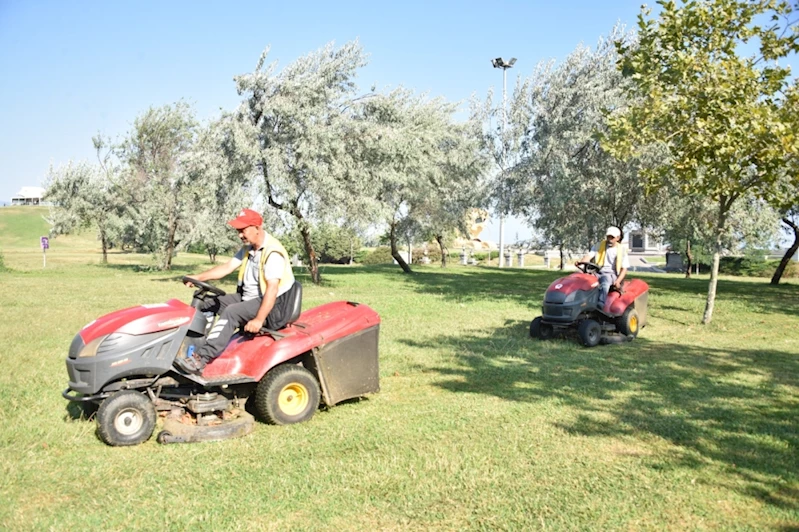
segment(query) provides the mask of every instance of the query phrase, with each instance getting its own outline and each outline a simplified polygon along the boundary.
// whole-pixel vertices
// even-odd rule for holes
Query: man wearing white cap
[[[610,287],[620,288],[629,267],[629,260],[626,249],[620,242],[622,233],[618,227],[610,226],[606,232],[606,240],[594,245],[591,251],[577,262],[588,262],[593,260],[601,268],[597,274],[599,278],[601,290],[600,292],[599,307],[603,308]]]

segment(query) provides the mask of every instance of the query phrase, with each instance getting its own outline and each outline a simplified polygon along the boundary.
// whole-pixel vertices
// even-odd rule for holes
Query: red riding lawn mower
[[[278,332],[264,329],[257,335],[235,334],[222,354],[205,367],[201,376],[185,374],[172,366],[176,357],[185,356],[189,348],[202,342],[215,317],[196,309],[209,294],[224,295],[224,291],[207,283],[184,277],[198,288],[190,306],[174,298],[163,304],[137,306],[108,314],[86,325],[73,339],[66,362],[69,379],[68,387],[62,394],[67,400],[82,403],[85,411],[96,409],[97,432],[102,441],[111,446],[135,445],[148,440],[154,431],[159,414],[165,420],[157,438],[158,443],[210,441],[246,435],[253,430],[254,418],[245,408],[245,402],[253,396],[256,413],[267,422],[279,425],[297,423],[311,419],[322,401],[328,406],[379,391],[378,340],[380,319],[377,313],[366,305],[345,301],[328,303],[300,314],[302,289],[298,290],[289,324]]]
[[[647,321],[647,304],[649,285],[640,279],[623,281],[620,290],[611,289],[602,308],[598,307],[600,288],[599,279],[591,272],[597,272],[602,268],[593,262],[577,262],[580,271],[559,279],[550,284],[545,294],[542,309],[542,316],[535,318],[530,324],[530,336],[544,340],[563,335],[575,329],[582,344],[591,348],[601,343],[614,343],[633,340]]]

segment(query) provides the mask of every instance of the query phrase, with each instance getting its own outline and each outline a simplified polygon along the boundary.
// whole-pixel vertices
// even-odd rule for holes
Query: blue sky
[[[551,59],[561,60],[581,43],[592,45],[618,22],[633,27],[642,2],[638,0],[609,0],[456,2],[438,1],[367,2],[342,0],[338,2],[204,2],[200,1],[74,2],[0,0],[0,204],[8,203],[22,186],[42,186],[50,163],[57,165],[73,160],[94,160],[91,137],[99,132],[116,139],[127,132],[135,117],[151,106],[160,106],[184,99],[194,105],[200,119],[211,119],[222,109],[232,109],[239,103],[232,76],[252,71],[264,47],[271,46],[270,59],[285,65],[333,40],[339,45],[357,38],[369,55],[369,65],[360,72],[358,82],[363,89],[403,86],[451,101],[465,101],[474,93],[484,97],[489,88],[502,91],[502,71],[491,67],[491,57],[519,58],[514,68],[508,71],[508,89],[512,89],[517,75],[529,76],[538,62]],[[529,237],[529,230],[516,220],[506,224],[506,240]],[[496,223],[489,226],[489,238],[499,240]]]

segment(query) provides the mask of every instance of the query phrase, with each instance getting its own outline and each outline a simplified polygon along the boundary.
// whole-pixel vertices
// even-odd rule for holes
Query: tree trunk
[[[105,230],[100,228],[100,234],[102,250],[102,264],[108,264],[107,254],[109,245]]]
[[[791,227],[794,232],[794,242],[782,258],[770,282],[773,285],[778,285],[785,270],[792,257],[796,254],[799,249],[799,226],[786,217],[787,218],[782,218],[782,222]]]
[[[690,240],[686,240],[686,253],[687,263],[686,276],[685,274],[686,279],[691,278],[691,269],[693,262],[693,256],[691,252],[691,245]]]
[[[441,255],[441,267],[446,269],[447,265],[447,250],[443,242],[443,235],[436,235],[435,238],[440,247]]]
[[[406,263],[398,251],[397,245],[396,230],[396,223],[392,221],[390,231],[390,240],[391,250],[392,256],[397,262],[405,273],[412,273],[412,271],[408,264]]]
[[[702,324],[707,324],[711,323],[714,306],[717,288],[719,266],[722,247],[722,236],[726,221],[726,217],[732,202],[726,198],[721,198],[719,204],[719,211],[716,229],[715,241],[711,274],[704,314],[702,320]]]
[[[212,264],[217,262],[216,261],[217,252],[215,248],[209,247],[207,250],[209,257],[209,259]]]
[[[178,191],[175,189],[172,196],[173,203],[170,209],[167,230],[168,230],[164,261],[163,259],[163,270],[171,270],[171,263],[175,248],[175,238],[178,222],[178,217],[177,213],[178,207]]]
[[[565,266],[565,263],[563,246],[562,243],[559,247],[560,257],[560,265],[558,269],[563,270]]]
[[[318,259],[312,244],[310,236],[310,232],[307,227],[303,225],[300,230],[309,263],[309,267],[313,284],[321,285],[321,279],[318,266]]]

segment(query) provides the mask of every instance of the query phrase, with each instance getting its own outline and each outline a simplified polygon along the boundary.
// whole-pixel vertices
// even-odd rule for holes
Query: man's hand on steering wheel
[[[582,261],[578,261],[575,263],[576,267],[585,273],[597,272],[602,268],[597,264],[592,262]]]
[[[218,296],[222,296],[227,295],[225,291],[210,284],[203,281],[198,280],[188,276],[183,276],[182,281],[185,285],[191,287],[193,286],[198,288],[200,292],[209,292],[213,294]]]

